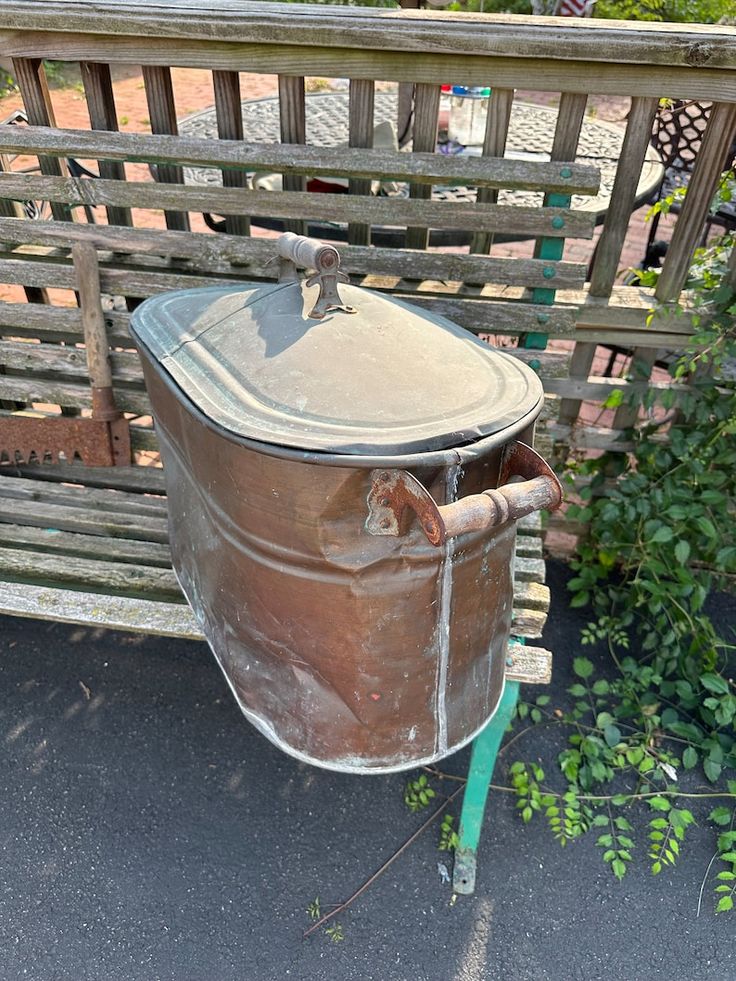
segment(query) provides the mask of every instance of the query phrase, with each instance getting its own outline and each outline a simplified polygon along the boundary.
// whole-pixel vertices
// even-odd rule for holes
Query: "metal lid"
[[[355,308],[357,313],[334,310],[318,320],[310,317],[318,289],[296,282],[207,288],[164,294],[147,300],[132,315],[131,332],[183,392],[210,420],[238,436],[287,447],[344,454],[398,454],[430,451],[468,444],[535,415],[543,396],[541,382],[524,363],[484,344],[455,324],[386,295],[350,286],[340,287],[343,303]]]

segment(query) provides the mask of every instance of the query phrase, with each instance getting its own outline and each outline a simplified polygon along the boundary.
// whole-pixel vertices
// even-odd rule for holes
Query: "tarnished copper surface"
[[[404,769],[444,757],[470,740],[492,715],[503,688],[505,652],[512,617],[515,523],[448,542],[441,550],[430,545],[418,521],[409,512],[407,533],[400,538],[371,536],[365,532],[366,503],[372,484],[370,467],[334,467],[267,455],[209,426],[198,411],[162,379],[159,366],[150,362],[143,350],[144,371],[155,414],[167,482],[173,562],[183,588],[245,715],[273,742],[299,758],[324,767],[353,772],[381,772]],[[461,469],[418,468],[414,475],[438,502],[497,484],[502,451],[499,447]]]
[[[514,516],[553,498],[545,470],[537,468],[534,483],[498,488],[505,444],[515,437],[528,438],[543,401],[541,383],[525,365],[478,342],[453,323],[393,299],[348,285],[343,292],[360,314],[350,319],[338,294],[339,256],[332,246],[288,234],[276,242],[285,282],[267,288],[256,284],[179,292],[147,300],[133,316],[130,327],[141,353],[166,475],[173,564],[185,593],[245,715],[274,743],[306,762],[347,772],[382,772],[405,769],[442,758],[471,740],[493,715],[502,693],[513,602]],[[317,270],[320,295],[316,304],[293,278],[292,262]],[[521,452],[520,476],[530,460]]]

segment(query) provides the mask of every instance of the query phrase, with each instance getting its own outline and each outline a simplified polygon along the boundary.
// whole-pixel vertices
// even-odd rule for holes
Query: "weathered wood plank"
[[[215,70],[297,74],[433,83],[439,78],[448,78],[465,85],[485,85],[490,77],[500,88],[525,88],[533,78],[535,90],[661,97],[664,90],[670,98],[736,101],[736,76],[732,69],[671,66],[663,79],[662,68],[649,62],[629,64],[592,60],[560,60],[523,56],[523,41],[512,56],[434,53],[431,49],[398,52],[394,46],[378,50],[359,48],[306,47],[295,44],[213,42],[172,38],[64,32],[40,33],[0,29],[0,45],[5,53],[12,56],[101,61],[112,64],[169,65]],[[591,22],[586,20],[580,24],[586,31]]]
[[[89,378],[86,353],[84,348],[42,343],[38,344],[21,341],[0,341],[0,365],[22,371],[36,372],[49,375],[57,373],[70,379],[77,378]],[[112,379],[116,382],[139,383],[143,379],[138,353],[132,352],[115,352],[109,356],[112,369]]]
[[[635,201],[637,183],[651,138],[652,127],[658,103],[654,98],[633,98],[611,197],[601,236],[597,244],[591,277],[590,294],[596,296],[606,296],[610,294],[616,277],[622,249]]]
[[[686,385],[676,386],[669,382],[639,381],[627,381],[615,378],[610,378],[599,376],[591,376],[586,379],[574,377],[566,378],[550,378],[545,385],[545,392],[569,398],[591,401],[605,400],[615,390],[620,390],[625,394],[629,391],[643,392],[649,390],[657,392],[671,390],[686,390]]]
[[[275,170],[289,175],[340,176],[365,180],[409,180],[415,183],[436,183],[510,189],[541,189],[582,194],[596,194],[599,187],[599,174],[595,166],[571,162],[559,163],[498,157],[454,156],[429,152],[408,154],[394,151],[343,147],[331,148],[294,144],[229,143],[183,136],[161,136],[135,133],[111,134],[81,130],[62,130],[37,127],[10,128],[0,131],[0,150],[15,153],[29,153],[44,151],[62,156],[69,154],[88,157],[97,154],[109,160],[211,167],[226,170]],[[296,136],[303,129],[294,122]],[[563,176],[560,170],[568,168],[570,176]]]
[[[107,561],[84,556],[66,555],[63,562],[59,562],[59,556],[26,549],[0,547],[0,581],[7,579],[37,585],[65,585],[69,588],[83,588],[95,593],[135,596],[152,600],[164,598],[176,601],[184,599],[172,569],[118,561]],[[523,598],[524,605],[515,606],[513,630],[524,636],[538,636],[543,626],[549,604],[549,587],[533,583],[517,584],[516,595]]]
[[[306,144],[305,80],[303,75],[295,74],[279,74],[278,81],[281,142],[285,144]],[[295,175],[282,171],[283,190],[287,192],[304,192],[306,188],[306,178],[302,175]],[[284,228],[297,234],[306,234],[307,230],[306,225],[301,216],[297,216],[294,220],[287,222]]]
[[[90,32],[116,39],[122,36],[201,40],[211,43],[277,43],[309,46],[359,47],[366,50],[406,52],[431,52],[435,54],[515,56],[522,50],[528,59],[540,58],[655,65],[665,67],[736,67],[735,28],[718,25],[674,24],[596,20],[581,22],[548,17],[516,17],[500,14],[482,16],[434,10],[411,11],[303,6],[288,9],[273,3],[254,3],[243,0],[219,0],[204,6],[196,0],[177,0],[175,7],[137,0],[108,0],[104,5],[88,0],[71,5],[63,0],[4,0],[3,11],[5,28],[26,31]]]
[[[513,643],[509,643],[506,654],[506,680],[530,684],[547,684],[551,682],[553,653],[543,648]]]
[[[55,117],[42,60],[37,58],[13,58],[13,75],[20,89],[29,123],[35,127],[55,127]],[[64,177],[68,172],[65,161],[48,156],[38,155],[38,162],[43,175]],[[60,221],[73,221],[70,209],[63,203],[52,202],[51,207],[54,218]]]
[[[65,555],[62,562],[57,555],[22,549],[0,547],[0,575],[3,579],[18,580],[38,584],[67,585],[71,587],[89,589],[93,592],[162,598],[180,599],[181,591],[173,571],[169,569],[127,562],[114,562],[70,555]]]
[[[153,134],[177,135],[178,131],[177,117],[170,68],[159,65],[154,66],[144,65],[142,69],[151,128]],[[184,184],[183,168],[176,164],[159,164],[156,169],[156,180],[168,184]],[[189,230],[189,218],[187,212],[179,212],[166,209],[165,216],[167,227],[184,231]]]
[[[158,601],[120,596],[102,595],[98,593],[23,583],[0,581],[0,612],[21,617],[139,632],[151,635],[175,636],[186,639],[204,640],[191,610],[184,602]]]
[[[93,512],[98,511],[97,521],[105,523],[108,513],[122,514],[165,519],[167,512],[166,497],[140,493],[129,493],[117,489],[97,488],[90,485],[69,486],[65,484],[35,479],[36,477],[4,476],[5,465],[0,472],[0,499],[61,505]],[[73,470],[76,465],[70,464],[66,468]],[[44,507],[37,507],[40,513]]]
[[[24,525],[1,524],[0,530],[3,548],[14,548],[41,552],[45,555],[65,556],[69,555],[84,558],[95,558],[162,568],[171,568],[171,555],[167,545],[158,543],[83,534]]]
[[[574,349],[569,368],[571,381],[583,385],[587,382],[595,356],[596,344],[582,341],[577,341]],[[563,398],[560,403],[559,418],[560,423],[569,425],[573,424],[580,414],[581,398]],[[566,455],[566,451],[562,450],[561,454]]]
[[[119,132],[110,67],[105,64],[90,62],[81,62],[80,69],[92,130]],[[125,171],[123,162],[103,159],[98,159],[99,175],[107,180],[125,180]],[[109,224],[129,226],[133,224],[130,209],[110,207],[106,210]]]
[[[414,153],[434,152],[436,148],[438,125],[438,118],[441,89],[440,84],[415,84],[414,97],[413,142],[412,149]],[[417,249],[426,249],[428,243],[429,231],[427,227],[407,227],[406,240],[407,247]],[[431,185],[412,183],[410,187],[410,199],[429,202],[431,196]]]
[[[108,488],[141,494],[165,494],[165,488],[163,468],[151,466],[109,467],[87,467],[77,463],[72,464],[23,464],[0,469],[0,479],[15,479],[16,475],[30,478],[36,481],[63,482],[82,485],[94,488]]]
[[[513,90],[492,88],[485,129],[482,157],[497,160],[504,158],[508,130],[514,95]],[[475,232],[471,240],[470,252],[488,254],[492,247],[493,235]],[[482,203],[494,204],[497,200],[497,193],[495,189],[479,186],[476,199]]]
[[[149,271],[130,266],[126,268],[121,262],[114,266],[100,268],[100,280],[103,292],[115,295],[142,297],[173,289],[213,285],[220,283],[224,285],[235,285],[244,281],[242,276],[232,275],[198,275],[184,271],[170,273],[156,269]],[[35,286],[45,286],[63,288],[75,288],[71,264],[59,261],[34,261],[19,259],[0,259],[0,276],[4,282]]]
[[[164,543],[168,542],[167,518],[159,516],[110,512],[67,503],[59,504],[44,500],[41,504],[37,501],[0,496],[0,522],[46,528],[54,528],[61,531],[78,532],[87,535],[98,535],[115,538],[123,538]]]
[[[130,424],[131,444],[132,449],[136,452],[159,452],[159,446],[156,434],[154,430],[151,426],[142,426]]]
[[[21,200],[33,197],[79,206],[117,205],[153,209],[207,210],[225,214],[248,213],[251,217],[292,218],[338,222],[365,221],[375,224],[439,228],[470,228],[515,234],[520,237],[543,235],[550,237],[591,238],[594,230],[594,216],[589,213],[562,208],[542,208],[412,199],[368,197],[362,198],[338,194],[298,192],[268,192],[230,188],[216,188],[99,180],[92,181],[67,178],[0,173],[0,196]],[[555,227],[559,218],[564,220],[564,228]]]
[[[100,626],[107,628],[140,632],[151,635],[173,636],[200,641],[204,639],[191,610],[185,603],[140,599],[123,596],[100,595],[90,592],[21,583],[0,581],[0,612],[5,614],[52,621]],[[537,611],[529,611],[515,619],[516,635],[534,638],[541,636],[547,614]]]
[[[0,399],[82,408],[92,408],[92,397],[89,385],[77,384],[69,382],[41,379],[29,374],[14,376],[0,374]],[[132,390],[118,385],[114,388],[116,403],[119,409],[139,415],[150,415],[151,410],[149,401],[145,392]]]
[[[519,555],[517,547],[517,554],[515,560],[514,575],[516,581],[533,582],[544,582],[545,578],[545,564],[541,556],[537,557],[530,557]]]
[[[243,239],[235,236],[172,232],[147,229],[126,230],[104,226],[76,224],[73,228],[52,222],[36,223],[0,219],[0,241],[63,247],[74,241],[91,242],[98,249],[116,253],[115,263],[125,262],[119,253],[139,253],[197,260],[197,273],[210,272],[216,275],[265,276],[271,278],[274,274],[272,262],[275,252],[273,239]],[[341,248],[341,270],[353,275],[389,274],[397,281],[403,278],[439,280],[451,283],[492,283],[530,286],[554,283],[556,288],[568,289],[583,285],[586,269],[585,264],[514,258],[501,258],[451,253],[425,252],[398,249],[354,247]],[[108,259],[104,255],[101,259],[103,266]],[[181,264],[175,274],[182,274]],[[0,303],[0,318],[4,308]]]
[[[676,224],[656,289],[656,297],[661,303],[676,300],[684,285],[694,251],[702,234],[703,228],[722,170],[729,166],[733,143],[736,138],[736,105],[717,103],[713,107],[689,183],[686,197]]]
[[[445,316],[474,333],[485,334],[504,333],[519,334],[528,332],[547,333],[562,337],[572,336],[575,329],[575,309],[560,306],[551,308],[529,303],[494,301],[490,299],[478,299],[460,298],[415,292],[403,294],[396,290],[395,295],[415,305]]]
[[[375,85],[372,81],[351,79],[349,85],[349,147],[363,150],[373,148]],[[351,223],[348,227],[348,242],[353,245],[370,245],[371,237],[370,225]],[[349,182],[349,193],[359,195],[370,195],[372,184],[371,177],[366,178],[351,178]]]
[[[240,81],[239,72],[212,72],[218,134],[219,140],[228,140],[243,141],[244,135],[241,104]],[[243,215],[228,215],[225,220],[226,231],[231,234],[240,235],[250,235],[250,223],[248,217]],[[240,170],[224,169],[222,173],[223,185],[227,187],[247,187],[247,174]]]
[[[27,303],[9,303],[0,301],[0,336],[39,338],[49,341],[64,341],[74,343],[82,343],[81,313],[79,309]],[[132,343],[127,327],[128,317],[123,313],[105,311],[105,318],[108,336],[112,345],[131,347]]]
[[[632,353],[632,358],[629,370],[629,379],[648,382],[659,352],[656,348],[635,348]],[[623,404],[615,409],[613,424],[615,429],[629,429],[635,425],[640,413],[640,406]]]
[[[576,449],[588,450],[592,449],[616,452],[630,452],[634,445],[632,441],[625,439],[621,430],[609,427],[587,426],[569,424],[553,423],[548,425],[547,433],[555,442],[559,442]]]
[[[541,189],[582,194],[596,194],[599,187],[599,174],[595,166],[571,162],[559,163],[498,157],[454,156],[429,152],[406,153],[350,147],[327,148],[293,143],[285,144],[232,143],[181,136],[161,136],[135,133],[111,134],[81,130],[62,130],[37,127],[9,127],[0,131],[0,150],[15,153],[47,152],[60,155],[99,156],[109,160],[211,167],[225,170],[276,170],[287,175],[340,176],[365,180],[409,180],[415,183],[436,183],[510,189]],[[295,136],[302,132],[302,127],[293,120]],[[569,176],[562,176],[561,170],[569,168]]]

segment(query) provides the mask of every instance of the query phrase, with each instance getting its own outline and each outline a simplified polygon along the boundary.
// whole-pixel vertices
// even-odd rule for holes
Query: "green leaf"
[[[573,662],[573,670],[577,676],[583,679],[589,678],[592,674],[594,669],[594,665],[588,658],[582,657],[576,657]]]
[[[716,694],[727,694],[729,690],[728,682],[720,675],[713,673],[707,673],[700,676],[700,682],[706,689]]]
[[[620,881],[622,880],[626,872],[626,866],[624,862],[619,859],[615,859],[611,864],[611,868],[615,876]]]
[[[688,746],[683,753],[682,762],[685,769],[691,769],[696,766],[698,759],[698,753],[692,746]]]
[[[677,560],[681,565],[685,565],[690,555],[690,546],[688,542],[684,540],[679,540],[675,547],[675,556]]]
[[[696,518],[696,523],[705,536],[714,540],[717,540],[718,534],[712,522],[707,518],[701,515]]]
[[[716,912],[721,912],[733,910],[734,902],[733,898],[729,895],[723,895],[719,901],[716,907]]]
[[[666,543],[672,540],[674,533],[670,527],[666,526],[659,527],[652,537],[651,541],[654,543]]]
[[[709,758],[708,758],[703,761],[703,766],[706,777],[712,782],[715,783],[720,776],[722,769],[722,764],[715,761]]]
[[[590,593],[587,591],[583,591],[573,596],[569,604],[571,608],[578,608],[588,605],[590,598]]]
[[[724,826],[729,824],[731,819],[731,811],[728,807],[720,806],[712,810],[708,819],[719,825]]]
[[[608,746],[612,748],[616,746],[621,740],[621,733],[617,726],[610,724],[604,728],[604,738]]]

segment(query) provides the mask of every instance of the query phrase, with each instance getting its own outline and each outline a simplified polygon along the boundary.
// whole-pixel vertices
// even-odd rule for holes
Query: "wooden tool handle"
[[[89,375],[93,388],[112,388],[112,377],[109,359],[109,346],[107,338],[104,315],[101,304],[98,260],[96,250],[91,244],[79,242],[72,245],[72,253],[79,299]]]

